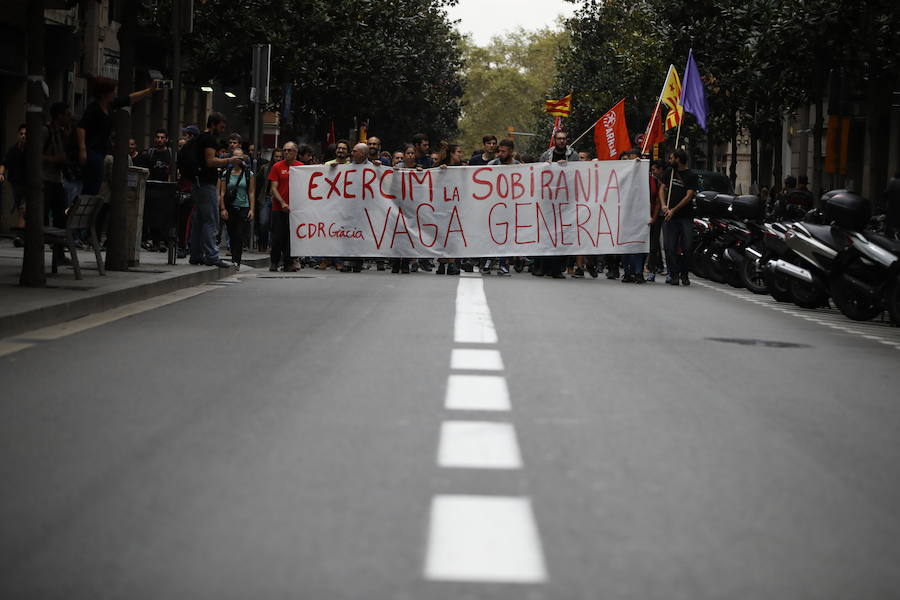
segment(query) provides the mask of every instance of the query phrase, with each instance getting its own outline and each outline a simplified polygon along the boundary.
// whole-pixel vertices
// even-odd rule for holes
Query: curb
[[[208,268],[158,281],[136,285],[126,288],[35,309],[16,314],[0,317],[0,339],[15,336],[24,332],[58,324],[132,303],[232,276],[236,273],[233,269]],[[270,259],[266,257],[243,260],[244,265],[254,268],[268,265]]]

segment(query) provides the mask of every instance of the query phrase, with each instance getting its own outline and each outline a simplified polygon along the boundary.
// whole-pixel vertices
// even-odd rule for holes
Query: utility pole
[[[173,158],[177,149],[177,143],[180,133],[181,125],[182,71],[181,40],[182,33],[190,33],[194,30],[192,26],[193,18],[193,0],[173,0],[173,7],[171,21],[171,28],[173,37],[172,46],[172,72],[173,86],[171,90],[169,101],[168,126]],[[170,181],[176,181],[176,171],[173,167],[170,171]]]
[[[114,111],[115,139],[113,173],[107,233],[108,246],[106,258],[106,269],[112,271],[126,271],[128,267],[127,217],[128,167],[128,144],[131,128],[131,106],[127,105]],[[137,12],[135,7],[120,2],[116,4],[120,26],[118,35],[120,48],[120,57],[118,91],[119,97],[127,98],[133,90],[134,80],[134,66],[135,34]]]
[[[171,18],[172,46],[172,62],[171,62],[173,86],[169,93],[168,129],[172,155],[174,156],[178,146],[177,143],[180,133],[181,93],[181,4],[182,0],[173,0],[173,5]],[[170,181],[175,181],[177,176],[173,167],[170,171]]]
[[[45,287],[43,220],[44,206],[42,171],[42,149],[44,134],[43,108],[47,97],[46,83],[44,79],[44,41],[45,33],[43,0],[30,0],[27,10],[28,44],[28,72],[26,116],[27,135],[25,152],[26,157],[27,190],[26,209],[25,242],[23,259],[19,285],[33,287]]]
[[[271,55],[271,44],[257,44],[253,46],[252,59],[252,91],[251,98],[254,108],[252,123],[252,140],[258,152],[262,150],[262,134],[260,105],[269,103],[269,79]]]

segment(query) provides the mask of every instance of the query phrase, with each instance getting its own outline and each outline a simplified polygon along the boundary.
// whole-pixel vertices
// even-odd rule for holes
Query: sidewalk
[[[72,266],[60,266],[57,274],[50,273],[51,255],[48,247],[45,253],[45,266],[47,273],[46,288],[29,288],[18,285],[23,249],[14,247],[10,239],[0,238],[0,339],[16,335],[22,332],[59,323],[185,288],[213,281],[234,274],[234,270],[189,265],[187,259],[179,259],[176,265],[167,265],[167,254],[141,251],[140,265],[125,272],[107,272],[106,276],[99,276],[92,250],[78,251],[83,280],[75,280]],[[242,262],[245,269],[268,265],[268,255],[245,251]],[[227,261],[228,255],[223,251],[222,256]]]

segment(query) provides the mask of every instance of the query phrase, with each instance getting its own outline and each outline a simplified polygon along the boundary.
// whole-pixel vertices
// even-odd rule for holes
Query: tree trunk
[[[763,135],[760,141],[759,170],[759,184],[761,190],[764,187],[772,190],[773,155],[774,141],[774,126],[769,126],[764,129]]]
[[[20,274],[20,285],[32,287],[45,287],[43,219],[44,205],[42,171],[42,158],[43,132],[45,125],[43,118],[43,108],[47,98],[44,89],[44,20],[43,0],[31,0],[27,8],[28,50],[27,115],[26,121],[27,137],[25,150],[26,156],[27,196],[26,205],[26,219],[24,239],[25,244],[22,266]]]
[[[168,130],[173,157],[178,147],[177,142],[180,136],[182,108],[181,43],[181,32],[180,5],[182,0],[175,0],[173,4],[171,25],[172,29],[172,69],[173,87],[169,94],[168,117]],[[176,181],[176,169],[172,168],[170,172],[170,181]]]
[[[759,193],[759,142],[760,144],[759,130],[756,126],[750,127],[750,170],[751,172],[750,193]]]
[[[813,173],[812,188],[813,194],[817,197],[821,196],[823,189],[823,177],[822,144],[823,128],[822,124],[823,116],[823,92],[816,94],[815,107],[815,117],[812,125],[813,141]]]
[[[774,138],[773,153],[772,184],[770,192],[775,193],[776,189],[779,188],[784,176],[783,150],[784,142],[784,124],[783,119],[779,117],[777,131]]]
[[[116,110],[113,115],[115,130],[115,139],[113,173],[107,238],[108,246],[105,269],[113,271],[124,271],[128,269],[127,211],[128,147],[131,125],[130,105]],[[124,7],[122,3],[118,3],[119,12],[118,19],[121,24],[118,35],[120,46],[120,57],[118,95],[125,98],[133,91],[134,77],[133,69],[134,59],[134,31],[136,24],[136,10]]]
[[[868,171],[868,188],[865,192],[874,207],[881,207],[883,201],[882,197],[889,177],[889,141],[892,94],[893,87],[892,82],[874,78],[870,83],[869,96],[868,100],[871,108],[867,117],[867,126],[869,130],[868,140],[869,144],[867,155],[869,160]]]
[[[736,112],[732,112],[731,117],[731,145],[730,168],[730,177],[733,189],[736,187],[737,173],[738,132],[737,119]]]

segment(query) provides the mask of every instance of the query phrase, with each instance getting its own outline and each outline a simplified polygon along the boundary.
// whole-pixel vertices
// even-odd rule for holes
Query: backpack
[[[194,136],[191,140],[190,139],[178,153],[176,164],[182,178],[188,179],[192,180],[198,176],[202,165],[200,153],[201,149],[199,145],[199,136]]]
[[[220,177],[224,181],[225,191],[224,197],[227,206],[235,206],[241,181],[245,178],[246,169],[242,169],[240,174],[234,186],[230,186],[231,172],[231,168],[226,168]]]

